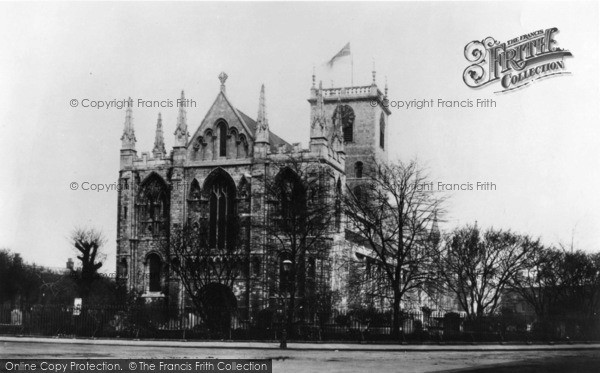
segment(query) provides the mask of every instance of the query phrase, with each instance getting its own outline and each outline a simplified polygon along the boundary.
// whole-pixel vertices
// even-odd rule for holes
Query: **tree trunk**
[[[397,286],[394,286],[393,313],[391,334],[394,339],[400,339],[400,330],[401,316],[400,307],[401,295],[399,291],[397,290]]]
[[[288,294],[283,295],[290,298],[284,300],[287,304],[287,308],[286,310],[287,314],[285,318],[285,326],[287,331],[288,337],[294,336],[293,325],[294,316],[295,302],[295,296],[296,288],[293,284]]]

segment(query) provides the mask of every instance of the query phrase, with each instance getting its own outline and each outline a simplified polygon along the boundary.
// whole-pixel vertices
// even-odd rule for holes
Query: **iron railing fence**
[[[73,306],[57,305],[34,305],[13,307],[0,305],[0,334],[108,338],[194,339],[207,340],[278,340],[286,324],[282,322],[281,312],[268,309],[250,315],[243,309],[211,309],[206,311],[212,315],[203,319],[191,309],[174,309],[164,306],[137,305],[133,306],[115,305],[90,305],[74,311]],[[392,333],[392,313],[370,310],[336,311],[308,316],[294,321],[287,333],[289,339],[303,341],[418,342],[479,342],[600,341],[600,320],[565,316],[550,318],[541,322],[517,314],[488,316],[473,320],[457,313],[424,313],[420,311],[406,311],[402,313],[399,335]]]

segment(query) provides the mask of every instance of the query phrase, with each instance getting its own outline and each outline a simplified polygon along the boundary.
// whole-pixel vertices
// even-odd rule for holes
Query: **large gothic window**
[[[166,184],[158,175],[153,174],[141,185],[136,205],[138,210],[139,234],[143,236],[156,236],[166,233],[169,212],[168,203],[168,193]]]
[[[218,124],[219,130],[219,155],[223,157],[227,155],[227,125],[225,122],[221,122]]]
[[[339,113],[341,113],[341,122],[344,138],[344,142],[353,142],[353,128],[355,117],[354,111],[350,106],[346,105],[338,105],[334,111],[332,119],[335,126],[338,124]]]
[[[207,179],[204,190],[209,194],[209,246],[221,249],[228,247],[232,247],[235,243],[235,224],[236,220],[234,215],[235,209],[236,188],[234,183],[230,176],[224,170],[218,169],[212,173]]]
[[[380,146],[383,150],[385,147],[385,117],[383,113],[382,112],[380,119]]]

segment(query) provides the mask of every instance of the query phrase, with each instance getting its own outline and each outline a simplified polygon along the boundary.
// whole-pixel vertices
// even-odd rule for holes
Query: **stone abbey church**
[[[332,196],[357,186],[363,176],[363,169],[371,159],[387,160],[387,131],[390,112],[384,105],[387,89],[379,90],[374,73],[371,85],[342,88],[322,88],[313,75],[309,101],[310,123],[289,123],[285,126],[310,126],[310,140],[308,149],[303,149],[297,144],[291,144],[270,131],[264,85],[260,91],[257,117],[251,117],[234,107],[236,92],[226,92],[226,73],[219,74],[220,86],[214,102],[199,125],[189,126],[185,107],[179,107],[177,122],[171,126],[163,124],[159,113],[154,146],[151,152],[137,153],[131,107],[127,109],[120,155],[120,182],[122,186],[118,196],[117,277],[148,302],[162,301],[177,307],[188,307],[190,302],[181,284],[170,272],[160,243],[169,237],[174,228],[187,224],[203,228],[208,233],[207,246],[216,248],[224,247],[235,240],[245,248],[243,266],[247,267],[229,288],[238,308],[253,312],[266,307],[279,279],[282,255],[267,248],[268,233],[261,227],[272,218],[265,195],[265,184],[277,177],[295,178],[289,169],[284,170],[279,166],[282,160],[291,158],[300,159],[304,167],[318,167],[328,175],[327,185]],[[343,294],[334,307],[344,308],[347,301],[344,274],[334,262],[350,252],[342,219],[333,219],[326,242],[328,255],[306,258],[307,267],[321,287]],[[164,131],[174,134],[174,148],[167,154],[164,143]]]

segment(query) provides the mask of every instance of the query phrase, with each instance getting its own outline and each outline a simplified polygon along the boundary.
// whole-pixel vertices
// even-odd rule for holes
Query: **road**
[[[437,372],[448,371],[497,373],[520,372],[524,373],[537,372],[578,372],[600,372],[600,350],[568,351],[413,351],[405,352],[383,351],[320,351],[298,350],[256,349],[205,348],[136,346],[123,346],[1,341],[0,346],[0,358],[130,358],[134,359],[165,358],[189,358],[193,359],[210,358],[266,358],[273,359],[273,372],[293,373],[298,372],[338,372],[342,373],[361,372],[383,373],[388,372]]]

